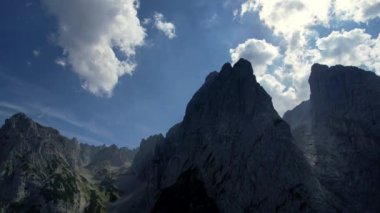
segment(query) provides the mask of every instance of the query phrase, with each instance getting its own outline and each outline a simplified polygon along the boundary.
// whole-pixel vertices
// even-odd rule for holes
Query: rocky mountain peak
[[[10,117],[11,118],[6,119],[4,124],[0,129],[0,131],[6,132],[9,135],[21,135],[25,134],[30,136],[43,135],[52,135],[56,136],[59,135],[59,131],[55,129],[48,127],[43,126],[33,120],[25,114],[23,113],[17,113]]]
[[[126,176],[124,181],[129,187],[124,200],[120,201],[119,205],[112,206],[112,211],[147,212],[210,212],[212,210],[226,212],[310,212],[319,209],[328,209],[317,181],[312,175],[305,159],[292,142],[289,126],[279,117],[272,104],[271,98],[257,82],[250,62],[241,58],[233,67],[228,63],[223,65],[220,72],[212,72],[206,79],[205,83],[195,94],[187,106],[186,113],[183,121],[171,128],[164,138],[160,136],[148,139],[150,146],[142,145],[132,167],[136,173]],[[193,194],[202,199],[201,203],[192,199]],[[174,200],[180,202],[181,206],[169,205]],[[184,199],[177,200],[181,193]],[[191,192],[187,189],[198,189]]]
[[[214,122],[217,120],[228,125],[234,125],[238,122],[259,117],[264,114],[268,115],[273,118],[278,116],[272,105],[271,98],[257,82],[253,72],[252,66],[250,62],[244,59],[240,59],[233,67],[228,63],[223,65],[220,72],[213,72],[209,74],[204,85],[197,91],[187,106],[186,113],[184,120],[184,125],[190,125],[199,126],[198,123],[192,123],[195,121]]]
[[[301,104],[284,115],[284,119],[290,124],[295,142],[301,149],[313,167],[314,172],[324,187],[333,194],[337,195],[339,200],[352,212],[378,212],[380,208],[379,196],[380,186],[379,180],[380,172],[378,165],[380,161],[380,121],[380,78],[375,73],[363,70],[357,67],[337,65],[330,67],[325,65],[315,64],[312,68],[309,80],[311,92],[310,100]]]
[[[328,70],[329,67],[326,65],[321,64],[317,63],[313,64],[311,68],[311,72],[322,72]]]
[[[15,128],[20,127],[24,127],[30,125],[31,125],[35,122],[29,118],[26,114],[20,112],[15,114],[9,118],[5,120],[5,125]]]
[[[242,58],[236,62],[233,66],[230,63],[226,63],[222,66],[220,74],[223,76],[227,76],[230,78],[234,76],[237,77],[239,76],[245,78],[243,77],[250,78],[255,78],[253,74],[253,69],[251,63],[247,60]]]
[[[310,98],[313,103],[312,108],[313,113],[322,114],[333,117],[340,116],[347,116],[355,119],[359,119],[365,115],[362,114],[371,113],[367,116],[372,117],[373,111],[378,108],[378,103],[377,98],[380,92],[380,78],[375,73],[363,70],[357,67],[337,65],[330,67],[323,65],[315,64],[312,68],[311,74],[309,79],[311,94]]]
[[[24,113],[21,112],[17,113],[10,117],[9,120],[32,120]]]

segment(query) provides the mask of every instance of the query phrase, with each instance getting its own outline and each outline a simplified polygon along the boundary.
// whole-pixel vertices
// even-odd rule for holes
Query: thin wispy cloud
[[[27,107],[26,109],[25,107],[14,103],[6,102],[2,101],[1,103],[0,101],[0,107],[5,108],[14,112],[23,112],[27,111]]]
[[[117,142],[112,133],[104,129],[99,127],[94,123],[88,122],[84,122],[67,112],[55,109],[53,109],[50,107],[39,104],[22,104],[2,101],[0,104],[0,110],[1,114],[5,117],[9,117],[14,114],[20,112],[26,113],[27,115],[32,116],[32,118],[43,124],[48,120],[52,119],[61,123],[65,123],[71,126],[79,132],[88,132],[99,137],[108,139],[102,143],[115,143]],[[86,142],[87,141],[99,141],[95,139],[91,139],[90,137],[86,137]],[[73,132],[65,129],[61,129],[61,131],[68,132]],[[83,138],[85,137],[83,134],[78,134]],[[75,134],[71,134],[70,136],[75,136]]]
[[[39,114],[39,117],[44,116],[56,119],[62,122],[64,122],[78,128],[83,129],[97,135],[107,138],[112,138],[112,133],[105,130],[90,122],[84,122],[76,118],[72,115],[67,112],[58,110],[57,109],[53,109],[49,107],[40,105],[38,104],[33,104],[29,106],[33,109],[33,110]]]

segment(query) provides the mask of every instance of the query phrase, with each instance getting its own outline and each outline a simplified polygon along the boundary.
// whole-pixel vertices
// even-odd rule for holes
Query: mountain
[[[107,201],[116,199],[119,191],[113,186],[113,181],[120,171],[128,167],[132,160],[135,152],[124,148],[120,149],[115,146],[106,147],[106,146],[97,147],[79,143],[76,139],[68,139],[63,136],[55,129],[43,126],[35,122],[22,113],[18,113],[6,120],[4,125],[0,129],[0,211],[11,212],[104,212]]]
[[[233,67],[228,63],[223,66],[220,72],[213,72],[208,75],[203,85],[195,94],[187,106],[183,121],[172,127],[164,137],[161,135],[152,137],[144,141],[129,172],[120,179],[120,188],[124,188],[125,195],[118,201],[110,205],[109,212],[228,212],[327,212],[334,211],[328,195],[313,174],[310,167],[302,153],[293,142],[291,132],[287,123],[282,120],[273,107],[271,98],[257,82],[250,63],[242,58]]]
[[[380,98],[380,77],[373,73],[358,68],[338,65],[330,67],[324,65],[314,64],[312,68],[309,80],[311,92],[310,99],[285,114],[284,118],[291,126],[295,142],[305,154],[311,165],[315,174],[326,189],[337,196],[346,207],[352,212],[380,212]]]
[[[0,212],[98,212],[159,213],[278,212],[380,212],[380,109],[380,77],[356,67],[313,65],[309,80],[311,91],[311,98],[286,113],[282,120],[273,107],[271,98],[256,80],[250,63],[242,58],[233,66],[227,63],[217,72],[210,73],[202,86],[194,95],[188,104],[184,118],[164,135],[160,134],[151,136],[141,142],[139,149],[119,148],[115,146],[94,146],[80,143],[75,138],[68,139],[52,128],[40,125],[22,113],[14,114],[0,129]]]

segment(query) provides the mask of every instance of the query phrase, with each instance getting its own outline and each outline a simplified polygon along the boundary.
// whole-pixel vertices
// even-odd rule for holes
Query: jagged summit
[[[226,122],[223,119],[239,121],[245,118],[253,117],[253,115],[266,114],[271,115],[273,119],[279,118],[271,102],[271,98],[262,87],[258,84],[254,75],[251,63],[245,59],[241,59],[232,67],[230,63],[223,64],[220,72],[213,72],[209,74],[204,85],[197,91],[187,106],[184,122],[186,124],[197,117],[204,120],[211,120],[218,119],[222,122]]]
[[[6,119],[4,124],[0,131],[6,131],[9,133],[13,132],[15,134],[22,133],[26,133],[31,135],[36,134],[40,134],[44,135],[47,134],[51,134],[55,136],[60,134],[58,130],[54,129],[55,128],[46,127],[36,122],[29,117],[24,113],[22,111],[11,116],[10,118]]]
[[[253,76],[253,69],[251,64],[248,60],[241,58],[232,66],[230,63],[225,63],[222,67],[220,73],[221,75],[230,74],[244,76],[246,77]]]
[[[5,123],[9,122],[12,123],[16,124],[17,123],[29,123],[34,122],[33,120],[28,117],[25,113],[19,112],[17,113],[16,113],[10,117],[11,118],[6,119]]]
[[[317,211],[328,212],[330,208],[326,202],[317,180],[313,177],[310,169],[305,159],[293,143],[288,124],[279,117],[272,104],[271,98],[257,82],[253,73],[251,63],[241,58],[233,67],[228,63],[223,65],[220,72],[212,72],[206,79],[205,83],[195,94],[187,106],[183,121],[171,128],[165,137],[156,137],[143,142],[145,148],[147,142],[156,147],[149,146],[149,150],[144,150],[142,145],[138,155],[138,165],[131,168],[138,168],[123,181],[129,187],[126,191],[125,198],[119,201],[118,205],[112,206],[110,212],[126,211],[131,212],[205,212],[213,211],[230,212],[309,212]],[[194,194],[203,200],[193,200]],[[182,205],[174,205],[177,201]]]
[[[26,114],[22,112],[17,112],[19,113],[16,113],[9,118],[11,120],[23,120],[27,119],[30,120],[30,119]]]
[[[243,73],[248,76],[249,75],[253,75],[253,69],[251,63],[247,60],[243,58],[242,58],[238,60],[239,61],[235,63],[233,67],[233,70],[237,71],[241,73]]]
[[[36,131],[42,126],[35,122],[24,113],[20,112],[13,115],[9,118],[5,120],[4,126],[2,127],[3,131],[7,130],[9,131],[20,132],[25,132],[29,130]],[[57,133],[59,132],[55,130]]]

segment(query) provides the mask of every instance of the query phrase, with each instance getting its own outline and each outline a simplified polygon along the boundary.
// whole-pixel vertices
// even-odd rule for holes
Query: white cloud
[[[244,58],[250,61],[254,70],[257,80],[271,96],[275,107],[280,114],[282,114],[288,109],[296,104],[297,104],[297,99],[294,87],[286,87],[281,81],[280,75],[268,73],[268,67],[273,64],[273,61],[281,56],[279,53],[279,48],[263,40],[249,39],[243,43],[238,45],[235,49],[230,49],[231,59],[234,63],[241,58]]]
[[[242,4],[240,12],[241,16],[249,12],[257,11],[261,20],[269,27],[273,29],[276,34],[280,34],[286,36],[290,35],[294,32],[299,31],[303,31],[305,27],[320,24],[327,25],[329,21],[329,10],[330,0],[309,1],[307,0],[293,0],[289,1],[275,0],[248,0]]]
[[[142,22],[143,25],[147,25],[151,23],[152,20],[149,18],[144,18]]]
[[[263,24],[272,29],[274,34],[281,38],[279,49],[281,49],[279,59],[279,68],[270,72],[266,71],[265,77],[260,78],[266,89],[272,96],[277,110],[282,113],[284,106],[291,108],[303,100],[308,99],[310,91],[307,80],[310,73],[310,68],[312,64],[317,62],[332,65],[339,63],[346,65],[351,65],[360,66],[372,70],[376,70],[380,75],[380,36],[373,38],[361,29],[356,29],[349,31],[334,31],[329,35],[323,38],[314,30],[313,26],[323,26],[330,30],[332,23],[337,21],[346,20],[358,23],[365,23],[372,19],[380,16],[380,2],[376,0],[322,0],[318,1],[298,0],[283,1],[281,0],[247,0],[240,6],[240,16],[244,16],[247,13],[253,12],[257,13]],[[246,55],[251,54],[247,51]]]
[[[279,51],[278,47],[272,45],[264,40],[248,39],[243,43],[239,44],[236,48],[230,49],[231,59],[234,63],[240,59],[240,58],[244,58],[250,61],[254,70],[256,76],[261,76],[266,73],[267,67],[271,65],[275,59],[279,56]]]
[[[236,9],[234,10],[233,11],[233,20],[235,20],[238,16],[239,11],[240,10]]]
[[[326,37],[320,38],[316,41],[317,50],[318,52],[316,61],[329,65],[341,64],[345,65],[360,66],[364,67],[367,69],[376,70],[379,74],[380,68],[380,36],[374,39],[362,29],[357,28],[350,31],[334,31]]]
[[[259,79],[258,80],[259,82],[270,95],[271,95],[273,103],[274,106],[280,115],[284,113],[297,103],[297,98],[294,87],[288,87],[288,88],[282,83],[273,75],[269,74],[266,74]]]
[[[144,44],[145,32],[137,16],[138,1],[134,0],[110,0],[106,1],[102,0],[67,0],[63,1],[59,0],[44,0],[44,2],[51,13],[57,17],[59,25],[57,40],[58,43],[63,49],[68,62],[83,81],[82,87],[95,94],[102,96],[111,96],[113,89],[121,76],[132,73],[136,66],[133,60],[136,48]]]
[[[56,64],[64,68],[64,66],[65,68],[67,64],[65,59],[63,58],[57,58],[55,61]]]
[[[240,10],[240,15],[242,16],[247,13],[251,11],[257,10],[254,8],[257,7],[256,4],[257,3],[252,0],[248,0],[242,4]]]
[[[154,16],[154,21],[155,19],[154,25],[157,29],[161,31],[170,39],[172,39],[176,37],[175,26],[173,23],[169,22],[166,21],[164,15],[160,13],[156,12]]]
[[[378,17],[380,17],[380,2],[377,0],[336,0],[335,3],[335,7],[336,15],[338,19],[347,20],[351,20],[357,22],[366,22],[371,19]]]

